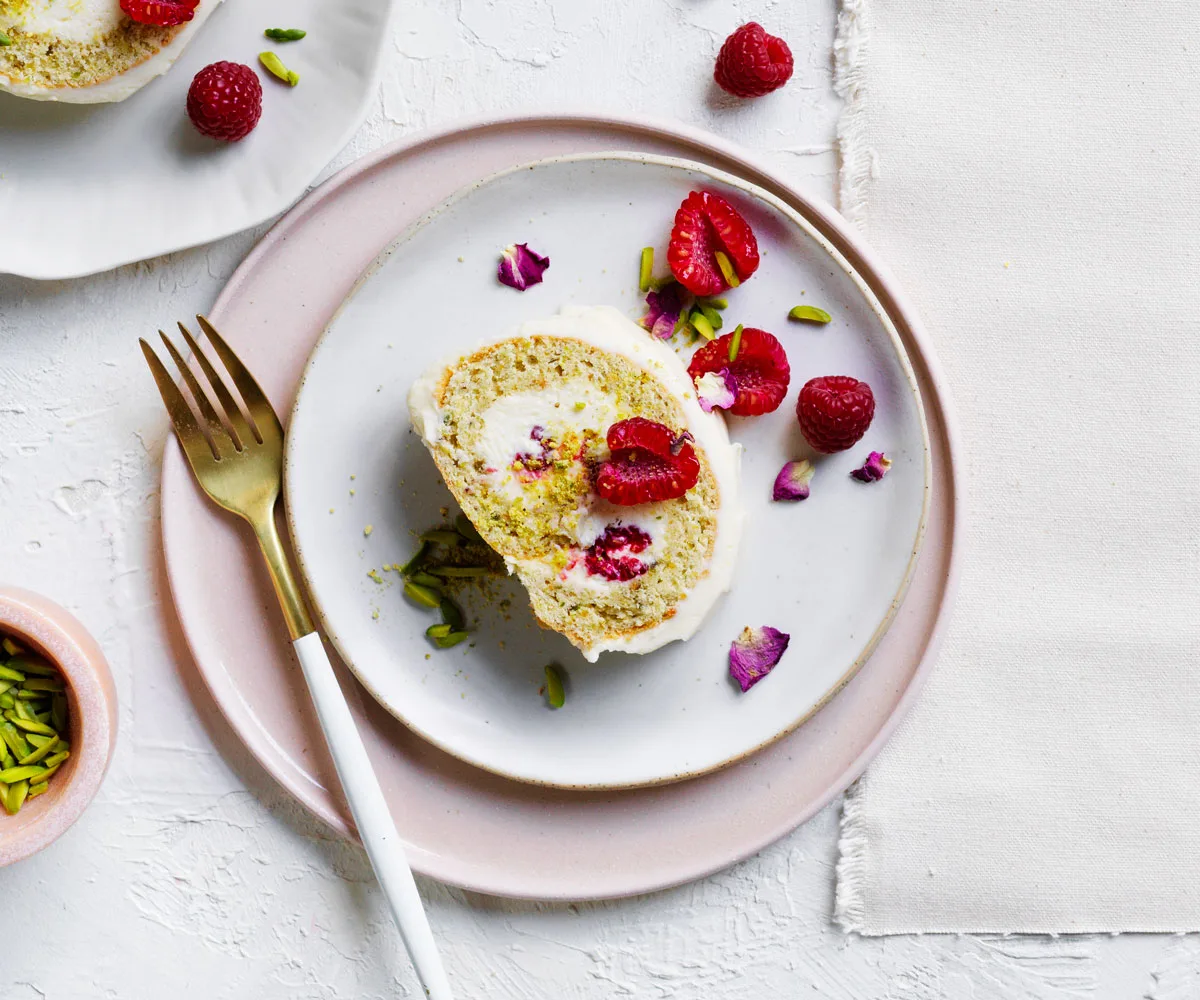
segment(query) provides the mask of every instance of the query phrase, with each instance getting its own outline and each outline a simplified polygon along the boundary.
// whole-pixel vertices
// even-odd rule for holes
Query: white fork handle
[[[419,979],[431,1000],[452,1000],[451,990],[409,865],[391,814],[346,701],[318,634],[313,632],[294,641],[293,646],[299,658],[327,742],[363,844],[386,897]]]

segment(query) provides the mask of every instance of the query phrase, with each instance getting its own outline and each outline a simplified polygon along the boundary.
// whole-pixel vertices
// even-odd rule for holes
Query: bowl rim
[[[53,662],[61,671],[72,692],[72,767],[60,776],[66,780],[47,808],[30,823],[11,831],[4,831],[7,814],[0,812],[0,868],[27,858],[45,848],[75,823],[99,790],[114,752],[118,729],[117,698],[112,673],[100,647],[76,616],[44,596],[18,587],[0,585],[0,632],[32,646]]]

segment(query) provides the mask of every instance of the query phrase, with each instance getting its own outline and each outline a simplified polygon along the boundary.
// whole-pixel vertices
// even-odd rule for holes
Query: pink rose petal
[[[660,339],[669,339],[673,334],[681,313],[688,304],[688,292],[678,283],[673,282],[656,291],[650,291],[646,297],[647,311],[639,323],[654,336]]]
[[[772,500],[777,501],[802,501],[810,496],[810,482],[815,471],[812,463],[807,460],[786,462],[775,479]]]
[[[790,641],[790,636],[768,625],[758,628],[746,627],[730,647],[729,660],[729,673],[744,692],[768,674],[778,664]]]
[[[736,399],[736,381],[729,369],[723,369],[719,372],[705,372],[695,383],[698,401],[704,412],[710,412],[715,408],[727,409],[733,405]]]
[[[886,475],[892,464],[885,454],[872,451],[862,467],[851,472],[851,477],[860,482],[867,483],[879,481]]]
[[[543,280],[543,274],[550,264],[550,259],[530,250],[527,244],[511,244],[502,251],[497,272],[500,282],[521,291]]]

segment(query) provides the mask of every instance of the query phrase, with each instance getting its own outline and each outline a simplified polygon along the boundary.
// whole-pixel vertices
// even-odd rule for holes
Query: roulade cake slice
[[[687,372],[676,354],[611,307],[569,307],[557,316],[531,322],[434,367],[415,381],[408,398],[411,420],[464,513],[527,588],[534,613],[543,625],[564,634],[592,662],[605,650],[644,653],[694,634],[731,581],[743,518],[739,495],[740,447],[731,443],[722,417],[702,410]]]

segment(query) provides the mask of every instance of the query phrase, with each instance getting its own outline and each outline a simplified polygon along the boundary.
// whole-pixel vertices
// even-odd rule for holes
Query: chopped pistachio
[[[455,519],[455,529],[465,538],[471,541],[479,542],[483,542],[483,538],[470,520],[463,514],[458,514]]]
[[[264,35],[272,40],[281,42],[290,41],[296,41],[306,37],[306,31],[301,29],[291,28],[286,29],[280,28],[269,28],[264,31]]]
[[[456,604],[448,598],[443,598],[440,604],[440,610],[444,624],[451,626],[451,631],[463,631],[465,623],[463,614]]]
[[[431,588],[439,591],[444,585],[444,581],[426,572],[417,572],[409,578],[415,583],[421,586]]]
[[[788,315],[790,319],[817,324],[828,324],[832,318],[829,313],[816,307],[805,305],[799,305],[792,308]]]
[[[640,263],[639,284],[639,288],[642,292],[646,292],[650,290],[653,276],[654,254],[654,247],[645,247],[641,252]]]
[[[716,335],[714,329],[709,321],[700,310],[693,310],[689,317],[689,322],[704,339],[709,341],[713,340]]]
[[[28,732],[49,735],[57,735],[54,729],[42,722],[15,717],[10,719],[11,723],[19,729]],[[15,713],[5,713],[12,716]]]
[[[447,623],[433,624],[427,628],[425,633],[427,637],[434,639],[443,638],[449,635],[454,630],[453,626]]]
[[[556,664],[550,664],[545,667],[546,684],[545,689],[548,702],[551,708],[560,709],[565,703],[565,692],[562,680]]]
[[[26,675],[10,667],[4,665],[0,665],[0,680],[5,680],[19,683],[23,683],[26,679]]]
[[[456,546],[461,544],[463,540],[463,536],[458,532],[444,529],[434,529],[423,533],[420,537],[422,541],[426,541],[444,544],[451,546]]]
[[[29,783],[26,781],[20,781],[8,787],[8,793],[5,805],[8,812],[14,815],[19,811],[28,795],[29,791]]]
[[[735,288],[739,286],[741,282],[737,275],[736,271],[728,255],[721,251],[716,251],[714,255],[718,266],[726,282],[731,288]]]
[[[455,631],[434,640],[440,648],[450,648],[460,643],[469,637],[469,633],[462,631]]]
[[[703,303],[699,303],[698,307],[703,315],[708,321],[715,331],[719,331],[723,325],[723,319],[719,312],[711,306]]]
[[[415,584],[410,580],[405,582],[404,591],[407,596],[415,602],[425,607],[436,608],[440,606],[441,600],[441,595],[430,588]]]
[[[0,771],[0,781],[10,785],[22,781],[39,778],[46,770],[43,766],[18,766]]]
[[[24,648],[17,643],[9,636],[4,636],[0,641],[0,647],[10,656],[16,656],[25,651]]]
[[[427,555],[430,547],[428,542],[422,542],[417,551],[411,559],[399,569],[400,575],[407,576],[414,572],[423,561]]]
[[[728,353],[728,358],[731,363],[735,361],[739,352],[744,328],[742,324],[739,324],[732,333]]]
[[[587,406],[586,402],[578,401],[573,404],[574,410],[577,412],[582,412]]]
[[[705,299],[705,303],[715,309],[720,310],[728,308],[728,300],[723,297],[709,297]]]
[[[299,82],[300,76],[286,67],[277,53],[268,50],[259,53],[259,60],[263,67],[280,80],[293,87]]]

